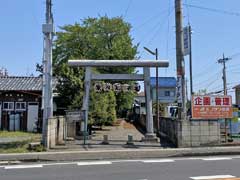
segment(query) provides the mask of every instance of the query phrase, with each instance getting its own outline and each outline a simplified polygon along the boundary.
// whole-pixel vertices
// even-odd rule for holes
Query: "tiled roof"
[[[5,77],[0,77],[0,91],[41,91],[42,89],[42,78],[40,77],[33,77],[15,76],[3,76]],[[53,82],[53,88],[55,88],[57,81],[57,79],[54,79]]]
[[[176,83],[176,78],[174,77],[159,77],[158,79],[159,87],[165,87],[167,88],[172,87],[176,87],[177,81]],[[156,77],[152,77],[150,78],[151,82],[151,86],[154,87],[156,86]]]
[[[240,88],[240,84],[235,86],[234,85],[233,89],[239,89]]]

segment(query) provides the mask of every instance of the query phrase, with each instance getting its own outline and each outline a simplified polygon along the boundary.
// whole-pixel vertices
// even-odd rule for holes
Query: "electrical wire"
[[[197,85],[197,87],[205,84],[209,82],[209,80],[211,80],[213,78],[217,76],[217,81],[219,79],[219,75],[223,74],[221,73],[223,72],[218,72],[212,75],[213,76],[207,77],[209,78],[196,84],[194,84],[195,88]]]
[[[189,12],[189,6],[187,5],[186,8],[187,6],[187,14],[188,24],[190,24],[190,12],[189,14],[190,10]],[[186,0],[186,5],[187,3],[188,4],[188,0]]]
[[[127,7],[125,11],[125,13],[123,17],[125,19],[129,10],[130,6],[132,2],[132,0],[129,0]]]
[[[168,9],[163,11],[162,11],[150,17],[142,23],[135,28],[132,28],[131,32],[137,31],[138,30],[143,27],[150,22],[152,22],[153,18],[154,20],[158,17],[160,16],[158,15],[164,15],[166,12],[168,15]]]
[[[182,5],[187,6],[193,8],[195,8],[208,11],[218,13],[229,15],[236,16],[240,16],[240,13],[238,12],[229,11],[218,9],[211,8],[195,5],[191,4],[187,4],[185,3]]]
[[[164,21],[161,25],[162,20],[160,21],[153,27],[153,32],[157,27],[157,29],[153,35],[151,39],[150,37],[150,39],[146,44],[146,46],[149,45],[159,32],[167,21]],[[174,8],[169,12],[171,13],[168,13],[166,18],[164,18],[164,20],[168,19],[172,13],[174,9]],[[140,42],[143,42],[147,37],[146,35]],[[141,55],[140,53],[140,58],[142,56],[143,52],[146,52],[142,50]]]
[[[154,39],[155,39],[156,36],[163,27],[164,25],[167,21],[164,21],[161,25],[160,22],[162,22],[161,20],[158,25],[157,28],[160,24],[160,26],[155,32],[152,37],[151,39],[150,37],[150,39],[147,43],[148,46],[152,41]],[[173,8],[170,12],[170,14],[169,12],[166,19],[168,20],[174,9]]]

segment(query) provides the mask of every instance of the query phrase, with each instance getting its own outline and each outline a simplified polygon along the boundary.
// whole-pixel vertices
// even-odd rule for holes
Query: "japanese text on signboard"
[[[232,116],[232,101],[231,96],[193,96],[192,101],[192,118],[195,119],[210,119],[227,118],[231,118]]]

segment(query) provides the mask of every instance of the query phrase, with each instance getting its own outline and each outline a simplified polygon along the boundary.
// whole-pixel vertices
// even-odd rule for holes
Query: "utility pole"
[[[219,65],[220,64],[223,64],[223,78],[222,76],[223,81],[224,93],[224,95],[227,95],[227,91],[226,78],[226,62],[232,58],[226,58],[223,53],[223,58],[218,60]]]
[[[53,106],[52,85],[52,44],[54,32],[53,20],[52,9],[52,0],[46,0],[46,24],[43,24],[42,29],[44,36],[44,45],[43,66],[43,87],[42,91],[43,99],[43,113],[42,134],[42,142],[44,146],[44,147],[48,148],[48,121],[53,115]]]
[[[156,111],[157,125],[157,135],[160,131],[159,118],[159,80],[158,67],[156,67],[156,104],[157,108],[156,109],[157,113]],[[156,47],[155,52],[156,60],[158,60],[158,50]]]
[[[226,76],[226,67],[225,63],[229,60],[230,60],[230,58],[226,58],[223,53],[223,58],[218,60],[219,65],[220,64],[223,64],[223,75],[222,77],[223,81],[224,95],[227,95],[227,91]],[[227,119],[225,119],[225,142],[227,142]]]
[[[177,75],[177,90],[178,110],[178,118],[182,120],[185,120],[186,114],[186,105],[185,101],[186,97],[185,92],[185,70],[183,50],[183,30],[182,26],[183,22],[182,17],[182,0],[175,0],[175,14],[176,34],[176,55]]]

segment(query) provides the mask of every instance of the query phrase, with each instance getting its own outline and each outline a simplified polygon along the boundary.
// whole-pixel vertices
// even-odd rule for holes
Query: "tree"
[[[60,106],[79,109],[82,105],[84,72],[84,68],[70,68],[67,64],[67,60],[72,59],[134,59],[137,53],[137,46],[133,45],[131,36],[129,34],[131,27],[129,23],[124,22],[121,17],[111,18],[105,17],[93,18],[87,18],[81,21],[81,23],[76,23],[73,25],[66,25],[62,27],[60,32],[57,32],[57,36],[54,43],[53,56],[53,61],[54,75],[58,77],[60,82],[58,86],[58,90],[62,101]],[[133,93],[121,93],[117,95],[112,92],[101,94],[96,94],[95,92],[91,92],[90,110],[89,117],[98,121],[113,121],[116,117],[116,111],[119,112],[125,108],[130,108],[133,100]],[[94,71],[101,73],[134,73],[136,68],[95,68]]]

